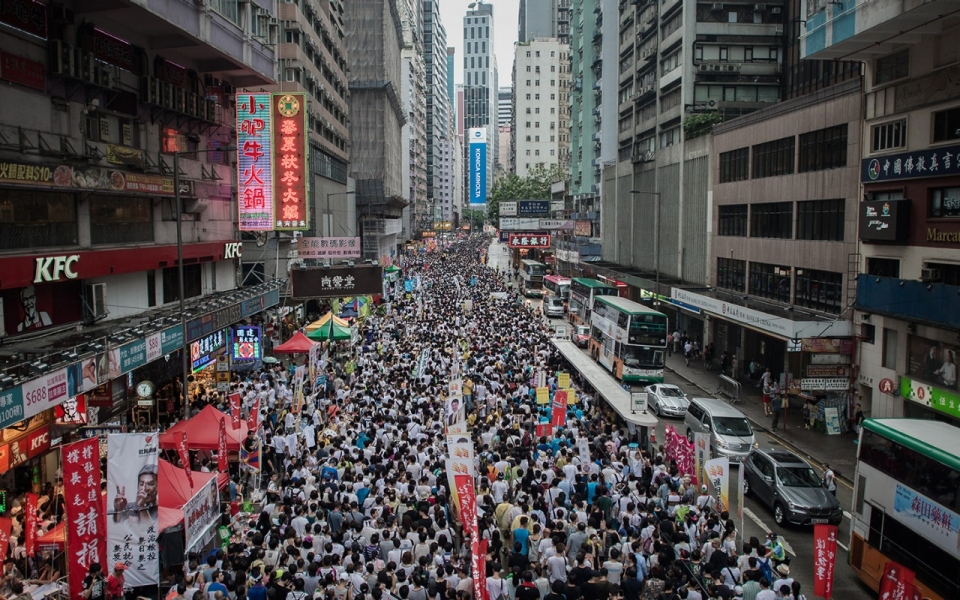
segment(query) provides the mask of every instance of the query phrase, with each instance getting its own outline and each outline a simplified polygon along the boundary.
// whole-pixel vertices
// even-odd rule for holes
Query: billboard
[[[261,331],[259,326],[244,325],[233,328],[231,351],[231,359],[234,361],[254,361],[262,358]]]
[[[306,114],[306,101],[305,92],[272,94],[273,119],[272,144],[274,150],[275,204],[275,230],[306,230],[309,224],[307,155]]]
[[[292,297],[300,299],[323,297],[340,297],[379,294],[383,294],[383,268],[378,266],[359,266],[352,267],[291,270]]]
[[[525,234],[510,234],[508,240],[508,246],[511,248],[549,248],[551,244],[551,236],[548,234],[529,236]]]
[[[321,258],[356,258],[361,256],[361,239],[357,237],[306,237],[298,239],[297,248],[298,258],[306,258],[310,259]]]
[[[487,137],[485,128],[472,128],[468,130],[469,146],[469,171],[470,175],[469,200],[470,205],[486,204],[487,192]]]
[[[273,220],[273,187],[271,118],[271,93],[238,93],[236,99],[237,122],[239,230],[244,231],[269,231],[274,229]]]

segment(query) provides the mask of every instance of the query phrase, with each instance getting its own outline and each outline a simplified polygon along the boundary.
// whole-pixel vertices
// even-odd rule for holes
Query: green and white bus
[[[862,581],[878,592],[887,561],[895,561],[916,573],[915,583],[925,599],[944,600],[960,598],[960,429],[948,423],[918,419],[871,419],[863,422],[858,449],[849,555],[849,563]]]
[[[592,357],[624,382],[663,383],[668,327],[668,320],[666,315],[630,300],[616,296],[595,296],[591,315],[591,338],[588,346]]]

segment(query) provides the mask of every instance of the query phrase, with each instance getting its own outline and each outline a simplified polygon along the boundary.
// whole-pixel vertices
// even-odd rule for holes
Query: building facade
[[[449,171],[452,167],[449,154],[452,149],[449,139],[452,135],[452,117],[447,68],[448,51],[446,34],[441,17],[439,0],[422,0],[424,13],[424,53],[426,96],[426,174],[427,202],[437,206],[437,221],[453,223],[452,182]]]
[[[537,168],[559,167],[565,172],[569,166],[569,140],[566,134],[569,127],[569,47],[555,38],[544,38],[518,43],[515,47],[514,70],[515,91],[513,103],[514,125],[512,133],[511,154],[510,162],[516,175],[524,177]]]
[[[486,128],[487,144],[487,174],[495,174],[498,143],[498,71],[496,58],[494,54],[494,21],[492,4],[477,3],[475,7],[467,12],[463,19],[464,33],[464,80],[463,125],[464,131],[474,128]],[[493,181],[487,181],[487,190],[492,189]]]

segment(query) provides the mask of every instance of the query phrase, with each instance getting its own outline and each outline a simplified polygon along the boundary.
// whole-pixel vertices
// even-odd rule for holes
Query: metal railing
[[[720,375],[718,382],[718,387],[715,394],[721,394],[728,397],[731,403],[739,403],[743,400],[741,383],[725,375]]]

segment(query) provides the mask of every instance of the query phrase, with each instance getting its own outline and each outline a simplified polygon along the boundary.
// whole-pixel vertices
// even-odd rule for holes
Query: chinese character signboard
[[[545,216],[549,215],[550,209],[550,200],[522,200],[518,202],[518,216],[522,217],[527,216]]]
[[[106,533],[101,492],[100,453],[99,439],[95,437],[61,447],[62,459],[64,494],[70,501],[65,503],[66,522],[68,528],[66,550],[70,589],[75,591],[70,598],[79,598],[83,580],[88,571],[88,566],[94,562],[105,564],[106,554]]]
[[[106,561],[100,563],[111,565],[121,561],[130,567],[125,573],[126,583],[133,587],[158,584],[159,570],[158,543],[158,435],[154,433],[127,433],[108,435]]]
[[[361,246],[359,237],[305,237],[298,240],[298,258],[356,258],[361,256]]]
[[[925,177],[950,176],[960,174],[960,161],[958,157],[960,146],[945,147],[893,154],[871,158],[861,159],[861,181],[866,184]]]
[[[187,543],[185,550],[190,551],[201,541],[204,535],[217,520],[220,515],[220,507],[216,477],[212,477],[183,507],[184,521]]]
[[[306,230],[309,223],[309,214],[307,197],[308,191],[306,116],[306,102],[305,93],[293,93],[273,94],[272,99],[273,120],[272,143],[274,151],[273,171],[275,179],[275,230]]]
[[[510,234],[508,238],[508,246],[511,248],[549,248],[551,244],[551,236],[548,234],[529,236],[525,234]]]
[[[273,231],[273,181],[271,136],[271,93],[252,94],[239,92],[236,99],[237,121],[239,230],[244,231]]]
[[[223,330],[219,330],[201,338],[191,343],[191,368],[195,372],[207,366],[212,360],[212,355],[225,346],[225,336]]]
[[[0,79],[45,91],[44,63],[31,60],[21,56],[0,50]]]
[[[47,10],[45,4],[35,0],[20,0],[18,1],[8,1],[0,2],[0,22],[42,39],[47,39]]]
[[[337,297],[383,294],[383,271],[381,267],[370,267],[366,267],[295,270],[291,271],[292,290],[292,298]]]
[[[814,528],[814,595],[828,600],[832,598],[837,541],[837,526],[825,524],[816,524]],[[740,472],[744,471],[741,466]]]
[[[259,326],[237,326],[233,331],[233,337],[231,349],[231,357],[233,361],[254,361],[262,358],[261,334],[261,330]]]

